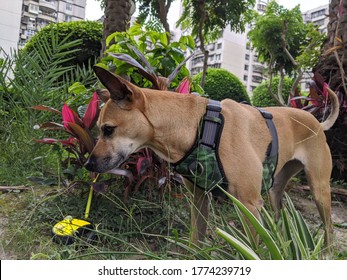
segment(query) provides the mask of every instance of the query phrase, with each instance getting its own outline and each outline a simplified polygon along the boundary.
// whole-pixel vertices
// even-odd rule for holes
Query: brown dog
[[[100,137],[85,167],[92,171],[102,173],[119,166],[131,154],[144,147],[149,147],[158,155],[167,161],[173,163],[181,160],[195,142],[200,120],[205,113],[208,99],[193,95],[182,95],[177,93],[140,88],[100,67],[95,67],[94,71],[104,86],[108,89],[110,96],[100,114],[98,122]],[[277,129],[279,144],[279,156],[273,186],[270,190],[270,200],[275,211],[279,211],[285,187],[291,177],[304,169],[320,215],[324,224],[326,245],[330,245],[332,240],[330,179],[332,165],[330,151],[323,131],[328,129],[333,125],[339,114],[339,106],[337,96],[329,89],[329,95],[332,101],[332,113],[323,123],[319,123],[310,113],[298,109],[279,107],[266,108],[272,115]],[[263,163],[271,137],[269,130],[264,119],[256,108],[225,99],[222,103],[222,111],[225,121],[218,152],[228,183],[228,192],[239,199],[255,216],[260,217],[258,212],[263,205],[261,193]],[[208,197],[202,189],[194,186],[186,180],[187,185],[193,195],[193,202],[191,219],[192,233],[192,241],[196,243],[203,238],[206,231],[208,212]]]

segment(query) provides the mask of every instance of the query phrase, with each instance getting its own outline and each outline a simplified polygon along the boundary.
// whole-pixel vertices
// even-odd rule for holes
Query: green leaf
[[[259,256],[249,247],[236,238],[235,238],[226,232],[218,228],[217,227],[216,233],[225,240],[240,253],[243,255],[246,260],[260,260]]]
[[[78,94],[85,93],[87,90],[85,86],[83,84],[79,82],[75,82],[75,83],[71,85],[68,89],[68,92],[74,94]]]
[[[137,36],[142,34],[142,32],[141,25],[139,24],[135,24],[137,23],[133,24],[128,30],[127,33],[131,36]]]
[[[165,33],[160,33],[160,40],[161,44],[165,47],[167,47],[168,43],[168,41],[167,34]]]
[[[237,199],[224,190],[222,189],[221,189],[226,195],[229,199],[233,201],[234,204],[238,206],[241,211],[247,218],[254,229],[259,235],[260,237],[264,242],[268,248],[271,255],[272,259],[276,260],[280,260],[284,259],[278,247],[269,233],[261,224],[257,218]]]

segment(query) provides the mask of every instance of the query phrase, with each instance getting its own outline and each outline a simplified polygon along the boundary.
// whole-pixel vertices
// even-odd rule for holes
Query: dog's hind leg
[[[297,174],[297,173],[303,169],[303,165],[300,161],[296,160],[291,160],[286,163],[275,177],[274,182],[272,187],[269,191],[269,196],[271,205],[274,212],[275,212],[276,218],[278,220],[280,215],[280,211],[282,207],[282,200],[286,185],[287,185],[291,177],[292,177]]]
[[[313,195],[314,200],[319,212],[321,218],[324,224],[325,236],[325,245],[328,247],[332,245],[332,234],[333,232],[331,218],[331,204],[330,179],[332,164],[330,158],[330,154],[329,149],[326,145],[324,153],[327,155],[318,159],[313,156],[309,158],[305,166],[305,171],[311,191]]]

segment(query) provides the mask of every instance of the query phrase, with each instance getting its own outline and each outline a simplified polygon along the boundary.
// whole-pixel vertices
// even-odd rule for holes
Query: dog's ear
[[[107,70],[103,68],[98,66],[94,66],[93,69],[96,75],[102,84],[106,87],[109,92],[109,97],[114,101],[122,108],[126,109],[130,109],[136,103],[140,100],[143,95],[139,93],[139,89],[126,80],[117,75],[114,74]],[[102,97],[107,98],[107,95]]]

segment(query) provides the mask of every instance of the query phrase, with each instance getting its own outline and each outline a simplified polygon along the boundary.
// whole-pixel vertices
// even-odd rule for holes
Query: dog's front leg
[[[202,189],[193,185],[189,180],[183,180],[186,186],[190,192],[192,197],[191,208],[191,220],[190,239],[193,244],[199,245],[199,241],[203,241],[206,234],[207,226],[209,211],[209,195]]]

